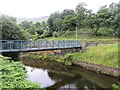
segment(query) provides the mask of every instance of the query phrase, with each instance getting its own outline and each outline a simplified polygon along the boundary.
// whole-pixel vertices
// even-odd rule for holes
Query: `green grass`
[[[1,55],[0,56],[0,67],[2,71],[1,76],[0,74],[1,78],[0,81],[1,85],[0,87],[3,88],[19,88],[17,89],[24,88],[40,88],[40,85],[38,83],[34,83],[26,79],[27,77],[26,71],[27,72],[25,69],[25,66],[20,62],[19,61],[15,62],[11,60],[8,59],[10,58],[4,57]]]
[[[117,44],[113,44],[111,45],[98,45],[97,47],[91,46],[92,47],[87,47],[85,51],[82,53],[77,53],[73,54],[73,56],[74,60],[83,61],[90,63],[98,64],[110,67],[118,68],[118,45]]]

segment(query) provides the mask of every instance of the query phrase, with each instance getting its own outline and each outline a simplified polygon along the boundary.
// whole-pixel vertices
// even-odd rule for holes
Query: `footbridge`
[[[35,41],[29,40],[0,40],[0,53],[4,53],[19,52],[26,52],[41,51],[53,50],[66,49],[78,48],[82,49],[82,42],[77,40],[56,40],[58,41],[54,40],[39,40]]]

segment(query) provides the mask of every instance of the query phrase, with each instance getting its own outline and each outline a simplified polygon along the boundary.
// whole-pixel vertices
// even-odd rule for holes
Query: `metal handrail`
[[[34,49],[38,50],[43,49],[53,49],[58,48],[56,49],[63,48],[71,48],[78,47],[76,48],[82,47],[82,42],[78,40],[39,40],[35,41],[29,40],[0,40],[0,42],[1,48],[0,49],[1,49],[0,52],[4,52],[7,51],[5,52],[9,51],[8,52],[17,50],[18,51],[35,50]]]

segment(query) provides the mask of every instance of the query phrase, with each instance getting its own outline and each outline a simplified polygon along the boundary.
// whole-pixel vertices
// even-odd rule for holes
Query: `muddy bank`
[[[88,70],[94,71],[100,74],[103,74],[111,76],[118,78],[119,78],[120,69],[118,68],[114,68],[101,65],[95,64],[90,63],[81,61],[74,61],[73,64],[79,66]]]

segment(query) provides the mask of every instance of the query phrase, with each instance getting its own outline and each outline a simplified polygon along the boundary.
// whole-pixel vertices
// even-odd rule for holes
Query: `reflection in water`
[[[77,73],[75,76],[71,77],[62,75],[56,74],[50,72],[48,73],[51,78],[56,81],[56,78],[62,80],[58,82],[57,82],[53,85],[49,87],[45,88],[47,89],[54,88],[54,89],[63,88],[101,88],[101,87],[94,83],[93,83],[85,78],[80,76],[81,75],[77,75]]]
[[[55,81],[51,79],[50,78],[48,74],[47,70],[45,70],[34,68],[27,66],[26,68],[28,72],[27,71],[28,76],[28,80],[29,79],[34,82],[40,82],[41,84],[41,86],[42,88],[50,86],[56,83],[55,82]]]
[[[26,66],[26,68],[28,72],[27,72],[29,76],[28,75],[28,79],[29,79],[34,82],[40,82],[42,87],[45,88],[47,89],[45,90],[48,90],[52,88],[52,90],[54,90],[64,88],[73,88],[71,89],[75,88],[76,90],[80,90],[82,88],[91,90],[92,87],[92,90],[97,90],[99,88],[111,88],[111,87],[113,83],[117,83],[118,82],[117,79],[109,77],[104,75],[100,75],[93,72],[88,71],[84,69],[82,69],[76,66],[66,66],[50,61],[45,61],[29,60],[24,60],[22,61]]]

